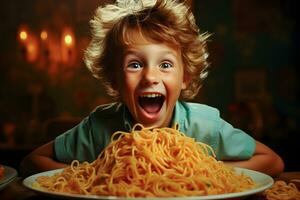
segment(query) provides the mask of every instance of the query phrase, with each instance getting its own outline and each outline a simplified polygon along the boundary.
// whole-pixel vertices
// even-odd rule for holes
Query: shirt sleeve
[[[96,154],[91,146],[91,145],[93,138],[92,131],[89,124],[89,118],[87,117],[78,124],[78,125],[62,134],[57,137],[56,138],[54,142],[54,152],[57,160],[61,162],[67,163],[71,163],[75,159],[81,161],[79,162],[85,161],[89,161],[89,162],[93,161],[96,157]]]
[[[78,160],[81,162],[86,161],[91,162],[95,160],[103,149],[110,143],[111,136],[115,131],[120,130],[125,130],[122,124],[123,118],[123,108],[116,103],[111,104],[103,105],[96,107],[94,111],[92,112],[76,126],[62,134],[57,137],[54,142],[54,152],[55,156],[58,161],[66,163],[70,163],[74,160]]]
[[[217,150],[218,159],[223,160],[234,160],[241,159],[243,160],[248,159],[252,157],[255,151],[256,146],[255,141],[252,137],[243,131],[239,129],[235,128],[230,124],[222,119],[220,119],[219,134],[219,144]]]

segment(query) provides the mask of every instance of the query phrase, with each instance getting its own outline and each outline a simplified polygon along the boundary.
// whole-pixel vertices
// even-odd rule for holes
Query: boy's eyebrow
[[[127,54],[133,53],[136,53],[141,52],[139,50],[131,49],[126,49],[124,52],[125,56]]]

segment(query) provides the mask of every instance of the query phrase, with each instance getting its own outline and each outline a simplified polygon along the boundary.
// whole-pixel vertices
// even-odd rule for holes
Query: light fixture
[[[21,51],[24,58],[29,62],[36,62],[43,63],[44,67],[39,67],[42,68],[48,67],[45,65],[59,65],[60,63],[65,65],[70,66],[74,65],[76,60],[75,41],[75,37],[73,31],[70,27],[65,27],[59,32],[50,31],[49,29],[45,28],[40,31],[38,37],[35,31],[30,30],[28,26],[24,25],[21,25],[18,32],[18,39],[20,43]]]

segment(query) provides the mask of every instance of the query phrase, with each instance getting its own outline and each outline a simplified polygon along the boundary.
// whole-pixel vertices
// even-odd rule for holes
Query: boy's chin
[[[165,114],[165,112],[163,108],[162,108],[156,112],[147,112],[146,110],[142,109],[140,110],[139,114],[139,118],[140,124],[141,122],[144,126],[151,127],[160,127],[164,124],[162,118]]]
[[[150,118],[150,119],[148,118],[146,119],[140,120],[140,122],[138,123],[140,123],[146,128],[153,128],[164,127],[169,126],[167,125],[169,124],[160,118],[158,119],[154,118],[156,119]]]

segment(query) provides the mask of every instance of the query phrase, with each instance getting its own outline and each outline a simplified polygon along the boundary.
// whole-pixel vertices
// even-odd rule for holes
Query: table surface
[[[44,196],[43,196],[28,189],[22,185],[22,178],[18,177],[6,187],[1,190],[0,193],[0,197],[1,199],[10,200],[15,200],[13,199],[22,200],[33,200],[42,199],[46,200],[49,199],[53,200],[58,199],[54,197]],[[300,180],[300,171],[296,171],[298,172],[284,172],[282,173],[277,177],[273,179],[277,180],[283,180],[287,182],[291,182],[296,179]],[[243,200],[265,200],[265,198],[260,194],[256,194],[247,197]],[[298,182],[294,182],[298,188],[299,190],[300,188],[300,183]]]

